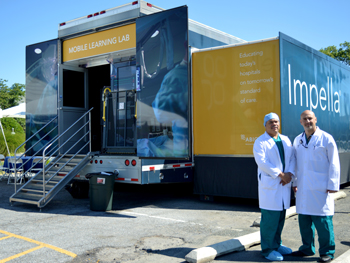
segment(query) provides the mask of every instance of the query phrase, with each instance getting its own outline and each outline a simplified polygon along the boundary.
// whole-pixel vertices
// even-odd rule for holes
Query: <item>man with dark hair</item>
[[[290,208],[291,188],[291,181],[294,174],[295,160],[294,149],[288,137],[279,133],[280,124],[278,115],[275,113],[268,113],[264,119],[264,124],[266,132],[255,141],[253,150],[255,160],[258,166],[259,202],[259,206],[261,210],[261,215],[260,230],[262,254],[266,259],[273,261],[283,261],[283,255],[292,253],[291,249],[282,245],[281,234],[285,221],[286,209]]]

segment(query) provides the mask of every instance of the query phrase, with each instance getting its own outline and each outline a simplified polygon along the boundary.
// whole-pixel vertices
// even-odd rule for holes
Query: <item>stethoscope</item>
[[[308,149],[308,144],[306,144],[306,138],[305,141],[305,145],[303,139],[300,139],[299,144],[303,146],[304,148]],[[306,137],[305,136],[305,132],[304,131],[301,137],[302,138]],[[316,147],[316,145],[314,145],[314,150]],[[310,136],[310,140],[309,141],[311,140],[311,137],[313,134]]]

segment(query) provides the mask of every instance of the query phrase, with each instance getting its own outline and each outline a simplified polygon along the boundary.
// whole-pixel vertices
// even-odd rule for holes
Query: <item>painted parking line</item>
[[[0,263],[7,262],[16,258],[18,258],[25,255],[37,250],[41,248],[43,248],[43,246],[38,246],[36,247],[35,247],[31,249],[25,251],[9,257],[5,259],[1,260],[0,259]]]
[[[0,230],[0,234],[1,233],[7,236],[0,238],[0,241],[9,238],[16,238],[32,243],[37,244],[38,246],[33,248],[17,254],[7,258],[0,260],[0,263],[4,263],[27,254],[42,248],[48,248],[58,252],[69,256],[73,258],[75,258],[77,255],[69,251],[38,241],[28,238],[11,233],[6,231]]]
[[[183,223],[187,223],[192,225],[196,225],[203,226],[203,224],[194,222],[191,222],[183,220],[176,219],[164,217],[148,215],[148,214],[132,212],[133,211],[120,211],[122,212],[118,212],[118,214],[125,214],[129,215],[142,216],[151,218],[155,218],[158,219],[171,221]],[[240,232],[244,230],[241,229],[234,229],[232,228],[231,230]],[[224,229],[221,227],[214,227],[218,229]]]
[[[154,218],[166,220],[178,222],[181,222],[186,223],[186,221],[182,220],[175,219],[163,217],[157,216],[153,216],[145,214],[133,212],[126,211],[122,211],[121,213],[120,211],[120,214],[125,213],[123,214],[128,214],[140,216],[146,216],[144,217]]]

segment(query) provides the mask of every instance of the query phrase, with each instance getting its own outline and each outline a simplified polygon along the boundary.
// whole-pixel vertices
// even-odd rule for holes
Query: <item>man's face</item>
[[[300,122],[302,126],[303,126],[305,131],[315,131],[316,129],[317,118],[315,116],[313,112],[309,111],[305,112],[301,115],[301,117]]]
[[[280,126],[280,124],[279,120],[275,119],[270,119],[270,120],[266,122],[265,129],[266,127],[266,132],[271,135],[272,134],[277,134],[279,130]]]

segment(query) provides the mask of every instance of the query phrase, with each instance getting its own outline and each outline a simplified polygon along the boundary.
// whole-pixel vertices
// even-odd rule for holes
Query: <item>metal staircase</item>
[[[39,156],[37,153],[42,153],[42,168],[29,180],[17,190],[17,184],[30,175],[37,163],[33,162],[32,167],[21,174],[15,173],[14,183],[15,187],[15,192],[9,199],[10,203],[17,202],[34,204],[41,208],[48,204],[57,193],[69,183],[90,160],[94,154],[91,151],[91,112],[92,108],[85,113],[65,131],[59,135],[54,136],[50,141],[43,143],[43,138],[47,138],[47,135],[58,133],[58,125],[56,125],[44,136],[40,136],[40,139],[23,154],[15,158],[17,160],[24,156],[27,152],[31,151],[36,145],[42,145],[31,158],[22,164],[22,166],[16,169],[21,169],[29,161]],[[55,123],[56,117],[48,123],[15,150],[15,156],[19,148],[30,140],[51,123]]]

